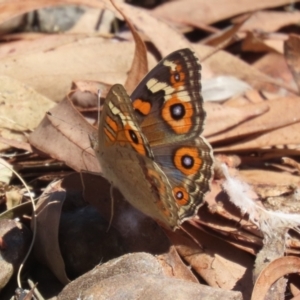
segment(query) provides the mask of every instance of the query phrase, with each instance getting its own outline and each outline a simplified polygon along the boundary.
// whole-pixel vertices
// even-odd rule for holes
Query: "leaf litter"
[[[36,195],[40,196],[34,256],[51,270],[59,283],[51,292],[57,296],[66,284],[58,299],[68,299],[69,295],[110,295],[109,299],[117,298],[119,293],[130,292],[133,300],[139,297],[134,282],[141,277],[141,287],[150,289],[146,299],[157,298],[158,293],[173,298],[177,290],[168,289],[168,285],[182,284],[177,280],[184,280],[186,287],[185,299],[221,296],[230,299],[270,299],[297,296],[300,292],[299,269],[299,167],[299,93],[299,36],[295,34],[300,6],[298,2],[282,1],[232,1],[231,5],[204,1],[166,1],[151,10],[116,1],[115,8],[109,1],[54,1],[2,1],[0,12],[0,23],[42,7],[73,4],[90,6],[87,13],[94,17],[84,19],[85,24],[58,34],[33,34],[22,31],[2,34],[0,54],[1,86],[1,113],[8,121],[1,121],[2,154],[17,150],[22,155],[4,159],[20,171]],[[117,191],[111,192],[109,183],[101,177],[86,172],[100,173],[100,167],[90,144],[90,138],[97,133],[97,89],[101,89],[101,104],[111,84],[124,83],[130,93],[147,72],[147,62],[150,68],[161,58],[178,49],[187,47],[194,50],[201,60],[204,91],[206,78],[212,80],[212,93],[205,93],[205,107],[207,117],[204,134],[212,145],[216,158],[215,175],[205,205],[200,209],[197,218],[184,223],[183,230],[168,232],[129,205]],[[112,267],[101,263],[115,264],[106,253],[95,249],[114,246],[116,257],[129,252],[145,252],[158,256],[129,258],[123,255],[124,262],[133,268],[127,277],[110,271]],[[123,24],[110,17],[105,22],[113,21],[114,26],[103,26],[100,33],[95,30],[107,8],[130,27],[134,39],[118,38],[118,32],[104,31]],[[59,225],[74,213],[78,224],[95,215],[100,225],[82,232],[74,224],[69,231]],[[19,202],[15,204],[3,193],[4,208],[15,205],[15,213],[9,215],[19,217],[23,224],[29,226],[28,206],[25,210]],[[86,265],[97,266],[103,276],[98,280],[92,280],[94,274],[85,271],[83,276],[74,279],[74,270],[83,270]],[[34,276],[39,268],[28,263],[32,272],[26,279],[39,283],[33,290],[41,290],[44,298],[50,297],[43,287],[43,280]],[[231,93],[217,93],[217,76],[230,76],[223,84]],[[148,272],[137,266],[153,259],[160,264]],[[242,82],[251,89],[235,89],[235,80]],[[95,247],[97,236],[105,239],[100,248]],[[8,274],[1,283],[6,285],[12,274]],[[10,184],[20,186],[17,180],[12,178]],[[106,232],[112,216],[111,230]],[[4,246],[6,238],[5,233],[1,238]],[[214,103],[208,101],[216,98],[220,102]],[[22,203],[26,203],[27,197],[24,193]],[[69,263],[76,258],[79,264]],[[54,177],[60,181],[49,183]],[[72,237],[65,246],[66,237]],[[9,91],[5,82],[10,82]],[[14,100],[10,104],[7,96]],[[100,13],[97,20],[96,8]]]

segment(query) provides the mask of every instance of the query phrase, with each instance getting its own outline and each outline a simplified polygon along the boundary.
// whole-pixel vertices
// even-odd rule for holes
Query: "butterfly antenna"
[[[100,105],[101,91],[99,88],[97,93],[98,103],[98,120],[97,124],[99,129],[100,121],[100,113],[101,113],[100,109]]]
[[[112,184],[111,183],[110,189],[111,205],[111,214],[108,229],[107,227],[107,232],[108,232],[111,226],[113,218],[114,208],[114,201],[113,192],[113,188],[114,188]]]

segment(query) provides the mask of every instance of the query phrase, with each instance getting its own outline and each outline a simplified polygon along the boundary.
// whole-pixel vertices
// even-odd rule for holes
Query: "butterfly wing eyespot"
[[[196,174],[201,169],[203,162],[198,149],[195,147],[181,147],[177,149],[176,150],[173,156],[173,158],[174,164],[177,169],[185,175],[187,176]]]
[[[175,62],[175,66],[174,69],[170,68],[170,82],[173,88],[176,90],[180,88],[184,87],[185,83],[186,76],[184,72],[183,73],[183,68],[181,64],[179,62]]]
[[[177,186],[173,188],[173,193],[176,200],[176,203],[180,206],[184,206],[188,205],[190,197],[188,192],[184,187],[180,186]]]
[[[124,126],[124,130],[125,134],[127,140],[130,144],[140,155],[145,156],[147,152],[145,146],[144,142],[141,135],[138,130],[135,130],[128,124]]]
[[[189,132],[189,131],[193,129],[193,122],[192,117],[194,113],[192,105],[190,102],[184,102],[179,99],[175,96],[174,96],[164,104],[161,114],[163,119],[176,134],[185,134]]]

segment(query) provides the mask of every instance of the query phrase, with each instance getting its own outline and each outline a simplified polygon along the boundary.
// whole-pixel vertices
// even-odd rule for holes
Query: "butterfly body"
[[[205,115],[201,93],[200,73],[201,67],[195,54],[190,49],[182,49],[171,54],[164,59],[151,71],[144,78],[130,97],[121,85],[114,85],[108,94],[100,118],[97,155],[104,175],[123,195],[132,205],[168,228],[175,229],[185,220],[195,215],[199,207],[203,202],[203,196],[209,189],[209,182],[212,176],[212,168],[213,160],[211,147],[201,135]]]

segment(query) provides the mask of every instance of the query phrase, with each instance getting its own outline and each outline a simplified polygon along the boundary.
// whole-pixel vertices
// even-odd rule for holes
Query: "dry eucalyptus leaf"
[[[283,55],[275,52],[268,52],[262,57],[256,61],[253,65],[255,67],[262,72],[266,74],[271,77],[275,78],[285,83],[290,85],[291,87],[296,88],[296,85],[292,74],[288,67],[285,59]],[[266,99],[274,99],[284,95],[290,95],[290,93],[286,93],[286,91],[278,91],[278,88],[274,87],[273,90],[275,93],[270,94],[263,91],[262,95],[264,95]]]
[[[262,90],[266,89],[266,85],[271,84],[273,88],[275,86],[279,91],[279,86],[282,90],[282,88],[291,89],[291,87],[261,72],[254,67],[246,63],[237,57],[231,54],[221,50],[208,57],[202,64],[203,69],[202,73],[204,77],[207,77],[207,72],[211,77],[212,74],[217,75],[228,75],[233,76],[242,80],[248,83],[253,88],[258,90]],[[214,48],[206,45],[197,44],[193,44],[194,51],[198,54],[199,58],[205,57],[210,54],[211,54]]]
[[[243,25],[240,32],[247,31],[254,31],[258,30],[262,32],[275,32],[281,28],[287,26],[298,23],[300,16],[300,12],[296,10],[291,12],[287,11],[266,10],[267,11],[257,11],[253,13],[250,17]],[[240,17],[238,17],[233,20],[233,23],[240,22]]]
[[[249,17],[249,15],[244,15],[243,17],[239,18],[238,22],[236,22],[233,26],[229,26],[226,28],[213,34],[202,40],[202,43],[204,43],[208,45],[223,48],[232,43],[236,40],[236,35],[240,29]]]
[[[265,113],[255,118],[249,120],[232,129],[219,134],[214,136],[211,140],[211,142],[214,142],[222,140],[227,140],[233,139],[238,137],[240,142],[242,142],[242,145],[236,145],[235,148],[237,149],[241,146],[242,149],[250,148],[254,148],[259,144],[256,139],[251,140],[246,144],[244,140],[247,135],[262,133],[268,131],[295,123],[300,121],[300,118],[297,113],[297,106],[300,110],[300,102],[298,97],[285,97],[273,100],[263,103],[269,105],[269,110]],[[267,146],[271,144],[266,140],[260,140]],[[261,148],[265,145],[260,145],[260,147],[258,146],[256,148]],[[233,149],[231,147],[227,149]]]
[[[299,132],[300,128],[300,122],[293,124],[289,125],[282,128],[278,128],[266,133],[262,133],[255,137],[255,139],[240,139],[238,143],[224,147],[218,149],[218,151],[240,151],[258,149],[268,149],[276,147],[280,152],[279,156],[281,157],[285,155],[293,154],[297,154],[299,150],[300,138]],[[269,157],[271,157],[272,153],[269,153]],[[276,156],[276,152],[272,154]]]
[[[130,63],[133,55],[132,50],[134,44],[126,42],[106,41],[103,38],[97,37],[90,38],[84,37],[68,44],[51,49],[51,51],[43,51],[24,54],[12,57],[3,58],[1,61],[0,70],[1,74],[15,78],[29,85],[38,92],[50,98],[55,101],[59,101],[68,93],[72,81],[79,79],[82,80],[93,80],[102,81],[108,83],[122,83],[125,81],[126,73],[130,67]]]
[[[263,0],[261,1],[257,0],[253,1],[249,0],[231,0],[230,3],[226,0],[219,0],[217,6],[215,1],[197,0],[182,0],[178,1],[169,1],[157,7],[153,12],[155,16],[167,19],[173,22],[192,25],[201,28],[205,24],[209,24],[217,22],[245,12],[254,11],[265,8],[267,8],[290,4],[289,0]]]
[[[89,136],[95,133],[96,129],[86,122],[69,100],[67,97],[66,99],[58,104],[55,108],[51,110],[51,115],[46,115],[40,125],[29,137],[30,142],[34,147],[56,159],[63,161],[76,171],[87,170],[100,173],[100,169],[98,161],[95,156],[94,151],[91,147],[90,143]],[[46,139],[49,143],[44,143]]]
[[[205,101],[215,102],[216,101],[223,101],[229,99],[227,98],[235,97],[251,89],[251,87],[245,82],[232,76],[218,76],[208,79],[202,79],[202,96]]]
[[[0,49],[0,59],[6,59],[9,57],[14,57],[23,56],[27,54],[37,53],[45,51],[49,51],[49,49],[57,48],[66,44],[74,42],[78,39],[78,36],[74,35],[50,34],[52,35],[46,34],[44,35],[40,34],[33,37],[27,33],[20,33],[19,39],[10,41],[2,45]]]
[[[240,170],[239,172],[241,176],[245,179],[245,181],[252,185],[256,185],[260,184],[264,185],[273,185],[274,190],[274,186],[283,185],[296,185],[296,186],[300,184],[300,180],[299,176],[291,174],[289,174],[285,172],[280,172],[267,170],[263,170],[255,169],[250,170],[244,169],[246,170]]]
[[[296,83],[298,87],[298,90],[300,90],[300,53],[299,55],[300,47],[300,37],[299,35],[291,34],[288,39],[284,44],[284,52],[287,63],[294,77]]]
[[[241,124],[249,119],[263,115],[270,109],[267,103],[250,104],[239,107],[233,107],[212,103],[205,103],[204,105],[207,116],[206,123],[204,131],[204,136],[209,137],[209,142],[213,142],[217,140],[220,135],[218,133],[226,131],[222,136],[222,141],[227,129],[230,133],[232,127],[237,126]],[[229,119],[228,116],[232,116]]]
[[[38,93],[30,87],[12,78],[5,76],[0,76],[0,100],[1,104],[0,111],[0,133],[3,138],[14,139],[23,141],[26,140],[23,132],[29,132],[36,128],[45,112],[53,107],[55,104],[51,101]],[[7,149],[8,145],[1,144],[0,149]]]

